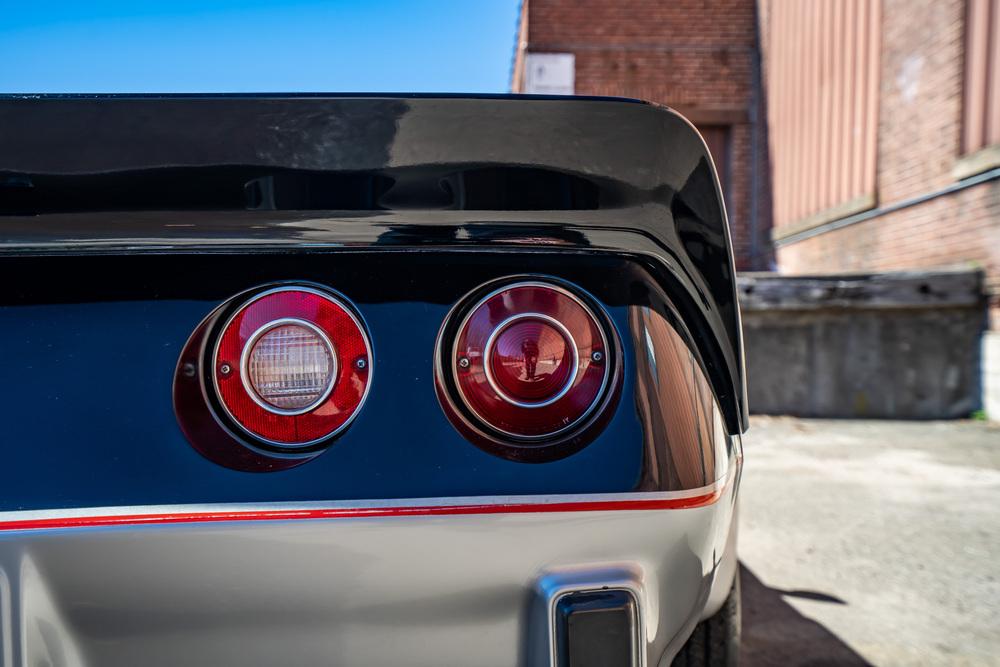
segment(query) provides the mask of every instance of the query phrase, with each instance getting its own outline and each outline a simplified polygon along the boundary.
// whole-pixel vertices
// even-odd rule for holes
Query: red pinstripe
[[[0,531],[126,526],[239,521],[269,521],[384,517],[543,513],[566,512],[691,509],[715,503],[722,493],[720,489],[704,494],[685,498],[584,501],[541,503],[481,504],[476,505],[309,509],[228,511],[62,517],[0,521]]]

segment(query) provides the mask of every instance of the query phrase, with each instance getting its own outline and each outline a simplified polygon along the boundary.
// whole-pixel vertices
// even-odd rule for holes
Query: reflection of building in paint
[[[643,422],[646,445],[652,464],[645,469],[639,487],[643,489],[665,484],[666,488],[700,488],[724,478],[728,471],[728,434],[724,425],[721,412],[704,373],[685,342],[663,316],[649,308],[629,307],[629,325],[636,339],[647,341],[647,350],[636,349],[636,409],[638,418]],[[700,443],[701,447],[669,446],[673,443],[693,443]],[[663,443],[667,443],[665,456],[660,454]]]

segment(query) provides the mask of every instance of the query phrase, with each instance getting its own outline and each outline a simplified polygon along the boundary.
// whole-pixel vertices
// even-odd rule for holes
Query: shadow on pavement
[[[796,597],[843,605],[845,601],[830,595],[812,591],[785,591],[767,587],[749,570],[741,564],[740,568],[742,603],[742,630],[741,663],[744,667],[786,666],[790,665],[811,666],[837,665],[870,666],[868,662],[822,625],[802,615],[784,600],[785,596]]]

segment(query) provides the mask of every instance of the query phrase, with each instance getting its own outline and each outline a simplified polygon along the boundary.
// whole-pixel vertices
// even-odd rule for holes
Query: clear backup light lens
[[[224,413],[243,431],[268,445],[298,447],[317,444],[345,429],[358,412],[367,396],[372,374],[372,351],[366,331],[349,306],[334,295],[309,287],[290,286],[276,288],[259,293],[237,309],[219,333],[214,352],[214,388]]]
[[[307,410],[319,403],[330,392],[336,373],[336,356],[331,344],[325,336],[313,327],[304,323],[287,323],[268,328],[248,346],[249,353],[246,368],[246,377],[254,394],[269,405],[283,411],[294,411]]]

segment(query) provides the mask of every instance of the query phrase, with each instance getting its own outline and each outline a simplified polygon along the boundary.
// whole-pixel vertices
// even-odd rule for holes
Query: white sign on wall
[[[525,61],[525,83],[524,92],[531,94],[566,95],[574,95],[575,73],[575,54],[563,53],[527,53]]]

